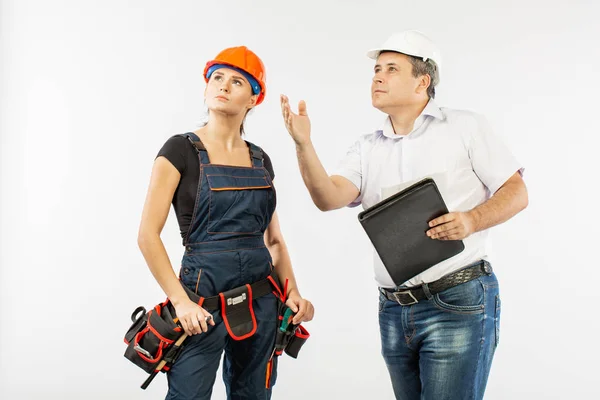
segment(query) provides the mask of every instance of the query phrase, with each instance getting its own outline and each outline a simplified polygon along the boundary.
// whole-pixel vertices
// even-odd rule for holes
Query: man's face
[[[427,96],[426,91],[428,75],[415,78],[412,74],[412,65],[409,60],[408,56],[400,53],[390,52],[386,52],[379,55],[374,70],[374,75],[371,88],[372,102],[373,106],[383,112],[396,107],[400,107],[416,103],[423,100],[423,95]]]

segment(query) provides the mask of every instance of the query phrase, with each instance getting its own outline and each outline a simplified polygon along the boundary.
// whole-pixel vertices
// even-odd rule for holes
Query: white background
[[[445,55],[437,100],[440,105],[483,112],[525,166],[531,206],[509,222],[493,230],[491,258],[501,284],[503,302],[501,339],[485,399],[564,399],[598,398],[598,299],[597,178],[599,55],[598,3],[591,0],[551,1],[299,1],[176,1],[11,1],[0,4],[1,253],[0,257],[0,399],[163,399],[167,378],[161,373],[146,392],[138,388],[147,375],[125,359],[123,338],[131,311],[140,304],[149,307],[165,299],[137,250],[137,230],[154,157],[169,136],[194,129],[203,112],[203,64],[225,47],[245,44],[260,55],[268,69],[267,99],[247,121],[247,139],[263,146],[274,162],[278,192],[278,211],[303,295],[315,303],[316,320],[306,325],[312,336],[298,359],[283,358],[274,395],[281,399],[392,399],[391,385],[379,351],[376,286],[373,280],[370,245],[356,218],[359,208],[321,214],[311,202],[297,169],[294,148],[281,120],[278,95],[285,92],[294,104],[305,98],[312,121],[314,142],[323,163],[330,170],[358,136],[376,129],[383,115],[371,107],[369,91],[373,63],[364,53],[400,29],[420,29],[437,42]],[[182,253],[176,218],[172,212],[162,236],[176,270]],[[220,373],[213,398],[225,399]]]

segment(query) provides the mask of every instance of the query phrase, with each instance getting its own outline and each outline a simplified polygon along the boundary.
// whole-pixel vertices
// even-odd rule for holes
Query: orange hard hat
[[[259,95],[256,105],[260,104],[264,99],[266,91],[266,77],[264,64],[259,57],[245,46],[227,48],[222,51],[216,56],[214,60],[207,62],[203,74],[206,82],[208,82],[212,70],[209,72],[212,66],[221,65],[225,65],[233,67],[247,73],[259,83],[260,89],[259,93],[254,93]]]

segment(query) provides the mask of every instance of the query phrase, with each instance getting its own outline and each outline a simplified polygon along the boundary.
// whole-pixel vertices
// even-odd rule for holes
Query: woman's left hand
[[[307,322],[312,320],[314,315],[314,308],[311,302],[303,298],[295,292],[293,292],[288,295],[288,299],[285,304],[290,308],[291,308],[295,315],[292,321],[293,325],[297,325],[303,322]]]

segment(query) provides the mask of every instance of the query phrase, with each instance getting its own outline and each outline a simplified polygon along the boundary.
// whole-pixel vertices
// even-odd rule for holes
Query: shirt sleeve
[[[162,156],[169,160],[172,165],[183,175],[185,171],[187,162],[186,161],[186,153],[189,149],[188,148],[189,144],[188,139],[182,136],[176,135],[168,139],[158,153],[156,157]]]
[[[332,176],[336,175],[344,177],[354,184],[359,191],[359,196],[348,205],[348,207],[355,207],[361,204],[362,200],[362,166],[361,145],[361,141],[357,140],[353,145],[349,147],[345,155],[336,166],[332,172]]]
[[[475,115],[475,125],[471,132],[469,146],[468,150],[473,170],[481,181],[487,187],[492,195],[513,175],[518,172],[523,176],[524,168],[514,156],[501,138],[494,133],[486,118],[481,115]]]
[[[271,180],[274,180],[275,176],[273,167],[272,162],[270,158],[267,153],[263,150],[263,155],[264,157],[263,164],[268,173],[269,173]]]

